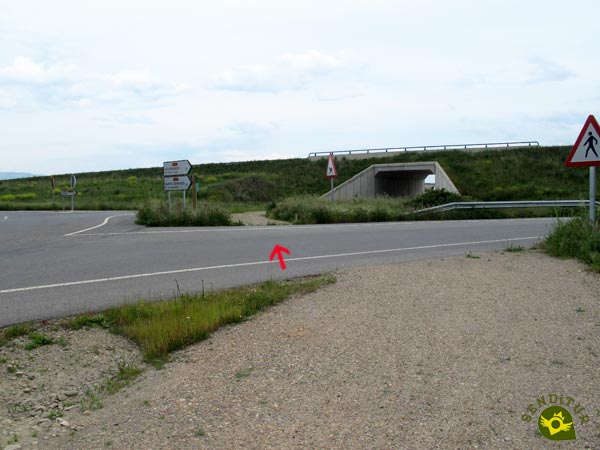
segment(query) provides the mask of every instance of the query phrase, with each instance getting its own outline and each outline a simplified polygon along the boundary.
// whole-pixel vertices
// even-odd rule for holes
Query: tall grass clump
[[[315,277],[283,282],[268,281],[259,285],[233,289],[208,294],[184,295],[172,300],[157,302],[141,302],[110,309],[103,313],[103,317],[113,330],[131,339],[141,347],[147,360],[163,359],[168,353],[204,339],[221,326],[242,321],[269,306],[280,302],[291,295],[311,292],[323,285],[336,281],[330,276]]]
[[[558,220],[553,229],[543,243],[543,249],[549,254],[553,256],[564,257],[574,257],[589,265],[593,270],[600,271],[600,226],[597,224],[593,225],[589,223],[587,216],[583,214],[570,220]]]
[[[154,206],[148,203],[139,209],[137,213],[136,222],[138,224],[149,226],[160,226],[164,227],[173,226],[225,226],[233,224],[230,214],[220,207],[213,205],[205,205],[199,208],[195,211],[189,208],[185,209],[178,205],[173,207],[171,212],[166,205]]]
[[[361,222],[375,222],[401,220],[407,211],[406,200],[395,198],[357,199],[350,201],[337,201],[332,205],[329,199],[312,196],[288,198],[279,202],[271,202],[266,209],[268,217],[298,224],[356,223]]]

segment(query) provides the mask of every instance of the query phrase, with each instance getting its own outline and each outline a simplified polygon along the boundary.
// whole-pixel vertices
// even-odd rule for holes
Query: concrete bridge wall
[[[413,163],[376,164],[371,166],[359,173],[349,180],[334,188],[334,196],[335,200],[349,201],[355,198],[374,198],[378,196],[401,197],[422,194],[425,190],[425,178],[429,175],[435,175],[435,189],[445,189],[451,192],[459,193],[452,181],[437,162],[421,162]],[[324,197],[330,196],[330,192],[322,196]]]

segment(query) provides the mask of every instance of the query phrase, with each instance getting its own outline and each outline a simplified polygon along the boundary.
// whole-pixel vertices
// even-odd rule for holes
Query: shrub
[[[441,205],[448,203],[464,201],[463,197],[459,194],[448,191],[444,189],[434,190],[436,189],[430,189],[408,201],[408,205],[413,207],[416,209],[421,209]]]
[[[233,224],[229,213],[215,206],[205,206],[194,211],[174,207],[170,213],[166,206],[153,207],[150,205],[146,205],[139,209],[137,214],[136,223],[148,226],[224,226]]]
[[[597,225],[592,226],[589,222],[587,216],[582,215],[570,220],[558,220],[555,225],[552,231],[545,240],[542,247],[549,254],[553,256],[564,257],[574,257],[584,262],[589,265],[595,270],[600,271],[600,227]]]
[[[406,211],[404,200],[395,198],[365,199],[356,199],[350,202],[337,202],[332,206],[329,199],[306,196],[307,197],[288,198],[276,204],[267,205],[267,215],[271,218],[300,224],[329,223],[345,223],[401,220]]]

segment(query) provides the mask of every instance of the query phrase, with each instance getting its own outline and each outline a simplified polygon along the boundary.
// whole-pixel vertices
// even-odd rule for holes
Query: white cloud
[[[60,64],[46,65],[34,62],[31,58],[20,56],[15,58],[12,64],[6,67],[0,68],[0,81],[16,83],[28,83],[39,84],[52,83],[66,80],[76,69],[75,65]]]
[[[564,81],[577,76],[574,72],[563,66],[554,62],[539,58],[533,58],[529,61],[533,67],[533,72],[530,81],[532,83]]]
[[[354,74],[356,70],[363,66],[363,62],[355,52],[347,50],[334,54],[327,54],[314,50],[309,50],[302,53],[283,53],[272,65],[249,65],[243,66],[216,74],[213,79],[215,88],[223,90],[276,93],[287,90],[300,90],[308,87],[331,74],[335,73],[341,82],[344,78],[344,74]]]
[[[137,70],[125,71],[110,75],[107,75],[106,78],[108,80],[116,87],[138,86],[147,86],[153,84],[152,78],[148,69],[144,69],[142,70]]]
[[[334,55],[329,55],[313,50],[309,50],[303,53],[285,53],[280,58],[281,64],[295,71],[305,73],[326,73],[342,69],[350,69],[363,63],[353,51],[346,50]]]
[[[21,108],[26,105],[30,107],[41,106],[56,108],[79,108],[110,103],[113,107],[136,108],[145,108],[162,104],[165,100],[178,95],[189,88],[183,84],[163,82],[156,78],[149,69],[119,71],[111,74],[87,73],[78,69],[75,65],[62,63],[44,64],[35,61],[31,58],[19,56],[11,64],[0,68],[0,84],[20,91],[10,98],[19,97]],[[0,102],[0,107],[7,108],[15,102],[10,102],[5,99]]]

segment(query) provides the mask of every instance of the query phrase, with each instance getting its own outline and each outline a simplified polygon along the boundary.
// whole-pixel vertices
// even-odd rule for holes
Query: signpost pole
[[[596,198],[596,166],[589,166],[589,183],[590,189],[589,202],[589,218],[591,225],[595,225],[595,210],[596,204],[595,206]]]
[[[172,210],[171,205],[171,191],[168,191],[168,204],[169,212],[171,215]]]
[[[71,210],[73,213],[74,209],[74,196],[71,196]]]
[[[184,189],[183,194],[183,209],[185,212],[186,206],[186,192]]]
[[[332,207],[334,204],[334,179],[332,178],[330,178],[331,184],[331,199]]]

